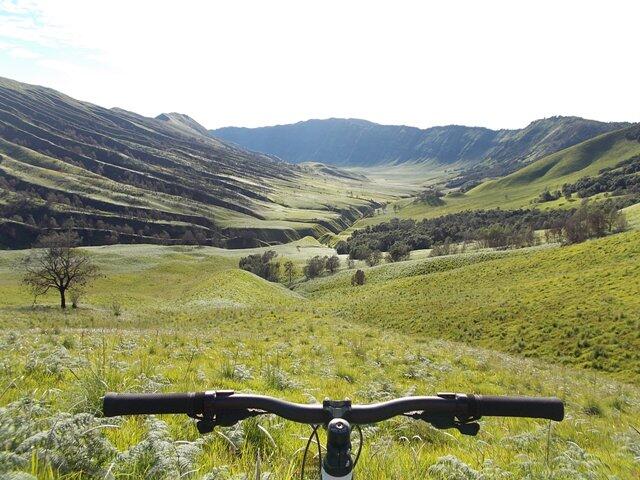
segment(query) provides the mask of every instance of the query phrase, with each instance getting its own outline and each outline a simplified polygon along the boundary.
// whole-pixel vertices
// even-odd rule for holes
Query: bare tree
[[[37,246],[41,247],[24,259],[25,275],[22,282],[30,288],[35,298],[47,293],[51,288],[59,291],[61,308],[66,308],[66,292],[70,289],[81,289],[98,276],[98,269],[86,253],[76,248],[79,243],[79,238],[75,232],[68,231],[64,233],[53,233],[40,239]]]

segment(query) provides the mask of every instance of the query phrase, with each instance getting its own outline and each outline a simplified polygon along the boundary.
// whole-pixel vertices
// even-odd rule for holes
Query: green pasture
[[[255,478],[258,455],[261,473],[276,479],[297,479],[309,429],[269,416],[199,437],[192,420],[185,417],[106,419],[100,417],[100,397],[107,391],[186,391],[224,388],[275,395],[303,403],[348,397],[357,402],[374,402],[400,395],[454,391],[499,394],[557,395],[567,402],[567,419],[558,425],[536,420],[483,419],[480,436],[472,439],[403,418],[363,428],[366,441],[358,469],[359,477],[377,480],[393,478],[521,478],[542,479],[609,478],[632,479],[639,475],[637,426],[640,416],[638,311],[639,233],[626,233],[572,247],[549,246],[506,252],[481,251],[433,259],[420,251],[412,261],[366,268],[367,285],[352,288],[349,269],[306,283],[297,275],[293,290],[236,269],[239,257],[264,250],[230,251],[206,247],[116,246],[87,248],[104,274],[86,293],[78,309],[58,310],[54,294],[36,302],[20,285],[19,258],[27,252],[0,252],[0,446],[0,476],[14,470],[42,479],[119,478]],[[280,259],[291,258],[299,269],[308,257],[333,252],[310,238],[276,248]]]

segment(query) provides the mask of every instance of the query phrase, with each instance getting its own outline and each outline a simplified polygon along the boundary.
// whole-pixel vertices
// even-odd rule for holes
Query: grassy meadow
[[[640,469],[640,396],[638,364],[638,278],[640,234],[631,232],[571,247],[550,246],[507,252],[483,251],[433,259],[419,253],[412,261],[367,268],[367,285],[351,288],[348,271],[304,283],[298,274],[292,290],[237,269],[238,257],[257,251],[229,251],[207,247],[114,246],[87,248],[105,274],[87,292],[78,309],[58,310],[55,294],[34,302],[21,286],[17,260],[26,252],[0,252],[0,478],[160,478],[255,479],[257,460],[262,478],[299,479],[302,453],[310,428],[271,417],[253,419],[200,438],[191,419],[179,416],[100,418],[100,400],[105,391],[187,391],[225,388],[274,395],[305,403],[347,397],[357,402],[376,402],[400,395],[454,391],[493,394],[557,395],[567,402],[567,416],[564,422],[485,418],[478,438],[469,438],[405,418],[363,428],[366,441],[357,472],[359,479],[513,479],[639,478]],[[307,257],[333,252],[310,238],[274,248],[300,267]],[[600,345],[609,356],[599,356],[602,368],[590,363]],[[525,342],[521,352],[512,349],[518,338]],[[616,357],[625,344],[631,357]]]
[[[353,290],[346,275],[303,283],[297,291],[306,292],[329,310],[347,318],[384,327],[394,327],[401,331],[454,340],[526,356],[543,357],[555,362],[607,371],[632,382],[640,380],[640,275],[640,232],[629,232],[564,248],[535,248],[523,251],[468,254],[375,267],[365,287]]]

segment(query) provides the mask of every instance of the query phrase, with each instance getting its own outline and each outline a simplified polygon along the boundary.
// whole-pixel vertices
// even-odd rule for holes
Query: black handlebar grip
[[[516,417],[539,418],[561,421],[564,417],[564,404],[560,399],[553,397],[508,397],[475,395],[478,414],[480,416],[503,416]]]
[[[193,393],[139,394],[127,393],[123,394],[107,393],[104,398],[103,403],[103,414],[107,417],[123,415],[150,414],[183,414],[194,415],[202,412],[204,395],[203,393]]]

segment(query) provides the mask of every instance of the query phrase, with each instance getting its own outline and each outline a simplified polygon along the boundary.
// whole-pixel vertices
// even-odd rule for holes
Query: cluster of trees
[[[241,258],[239,262],[239,268],[249,271],[271,282],[276,282],[282,279],[291,284],[296,272],[295,264],[290,260],[286,260],[282,264],[275,259],[279,256],[275,251],[271,250],[260,254],[254,254]],[[307,279],[317,278],[326,272],[333,274],[340,268],[341,260],[336,254],[332,256],[315,256],[308,259],[302,271]],[[282,267],[284,276],[280,275]]]
[[[489,248],[496,248],[515,247],[520,248],[536,245],[536,238],[534,230],[531,226],[514,226],[494,224],[488,227],[483,228],[478,231],[478,236],[477,240],[482,247]]]
[[[439,206],[445,204],[441,197],[444,197],[444,193],[436,189],[432,188],[428,188],[421,192],[417,196],[417,201],[432,206]]]
[[[571,217],[566,220],[559,233],[557,228],[549,232],[551,236],[561,234],[565,243],[579,243],[591,238],[595,238],[604,236],[608,234],[620,232],[626,230],[627,224],[624,214],[619,211],[614,204],[607,202],[596,204],[584,201],[580,207],[575,211]]]
[[[457,244],[450,241],[450,239],[446,239],[444,243],[434,245],[430,253],[430,257],[435,257],[454,254],[459,253],[463,253],[466,249],[466,243],[463,242],[459,248]]]
[[[624,217],[618,210],[627,204],[609,200],[596,204],[585,202],[576,210],[501,210],[469,211],[421,221],[394,219],[388,222],[355,231],[348,240],[339,242],[336,247],[339,254],[349,254],[350,258],[364,260],[371,266],[376,265],[382,260],[382,252],[387,251],[386,260],[392,262],[408,259],[412,250],[432,248],[433,256],[452,254],[460,250],[457,245],[473,241],[483,247],[494,248],[523,247],[535,245],[538,241],[534,230],[546,230],[549,241],[572,243],[624,230],[626,225]]]
[[[309,280],[320,276],[326,271],[333,275],[340,267],[341,263],[340,258],[336,255],[331,256],[315,256],[307,261],[307,262],[303,269],[303,273]]]
[[[16,214],[6,217],[0,217],[30,227],[36,237],[40,234],[52,233],[67,230],[72,230],[83,233],[83,245],[127,243],[136,243],[136,240],[159,244],[214,245],[218,243],[216,239],[208,237],[202,229],[170,229],[171,233],[157,226],[153,228],[148,224],[136,229],[128,223],[115,224],[85,216],[80,216],[77,220],[73,217],[68,217],[63,220],[56,220],[57,214],[51,215],[45,214],[35,219],[31,214],[25,217]],[[31,246],[37,246],[33,243],[34,235],[28,244],[23,244],[19,238],[5,238],[6,242],[2,241],[0,245],[9,248],[21,248]]]
[[[365,260],[371,256],[372,252],[388,252],[392,261],[405,259],[409,252],[416,249],[425,249],[444,244],[448,239],[449,243],[457,243],[473,241],[485,241],[506,246],[512,239],[517,244],[521,243],[523,238],[529,238],[531,231],[550,228],[563,222],[572,215],[573,210],[552,210],[548,211],[532,210],[494,210],[468,211],[420,221],[397,219],[355,231],[348,240],[339,242],[336,247],[339,254],[348,254],[351,258]],[[507,240],[501,242],[498,238]]]
[[[403,242],[395,242],[389,249],[387,256],[387,261],[392,262],[397,262],[407,260],[409,259],[411,251],[411,247],[407,243]]]
[[[308,260],[303,270],[304,275],[309,279],[316,278],[326,271],[332,274],[336,272],[339,269],[341,262],[339,257],[335,255],[331,256],[316,256]],[[358,269],[351,277],[351,285],[356,286],[360,286],[365,284],[365,274],[363,270]],[[353,269],[354,265],[353,259],[349,259],[348,267]]]
[[[547,188],[533,201],[536,203],[544,203],[557,200],[562,196],[562,191],[558,190],[552,192]],[[567,195],[570,197],[572,194]]]
[[[541,203],[555,200],[563,196],[568,199],[574,194],[581,198],[587,198],[600,193],[609,193],[614,196],[632,195],[636,203],[640,198],[640,154],[618,163],[615,167],[601,169],[596,177],[583,177],[573,183],[564,183],[560,190],[552,191],[545,189],[535,201]]]
[[[536,245],[538,242],[534,229],[529,226],[512,226],[506,225],[494,224],[490,226],[482,228],[478,230],[475,240],[480,247],[485,248],[495,248],[502,249],[511,247],[520,248]],[[463,241],[461,244],[453,243],[449,237],[444,242],[433,245],[430,255],[433,257],[458,253],[465,253],[467,246],[467,241]]]
[[[241,258],[239,262],[239,268],[253,273],[271,282],[276,282],[280,280],[280,263],[275,260],[277,256],[277,252],[271,250],[260,254],[254,254]]]
[[[350,268],[352,268],[354,260],[364,260],[369,267],[379,265],[384,259],[388,262],[396,262],[408,260],[412,249],[407,243],[400,241],[392,245],[385,256],[381,250],[374,248],[370,248],[367,244],[362,244],[351,250],[348,247],[348,242],[340,242],[337,246],[337,250],[339,254],[349,254],[349,260]]]
[[[575,193],[579,198],[586,198],[600,193],[609,192],[614,196],[627,195],[640,195],[640,154],[617,164],[613,169],[602,169],[597,177],[584,177],[571,184],[563,184],[561,194],[567,197]]]

